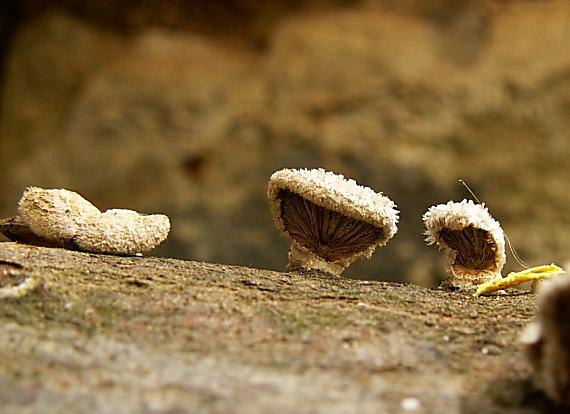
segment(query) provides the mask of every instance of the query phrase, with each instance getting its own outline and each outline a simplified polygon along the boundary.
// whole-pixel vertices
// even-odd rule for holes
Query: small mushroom
[[[450,202],[433,206],[424,214],[423,221],[427,229],[426,233],[428,245],[435,244],[446,252],[450,275],[445,284],[452,287],[469,288],[501,277],[501,272],[506,260],[504,234],[498,222],[492,218],[484,204],[477,204],[470,200],[464,200],[460,202]]]
[[[550,398],[560,404],[570,405],[570,278],[560,275],[539,286],[538,297],[539,310],[535,320],[523,332],[521,339],[525,346],[525,355],[533,371],[532,375],[535,385],[545,393]]]
[[[167,216],[158,214],[150,215],[144,215],[131,210],[119,209],[112,209],[104,212],[98,217],[91,217],[84,222],[81,230],[73,239],[79,249],[97,253],[105,253],[129,255],[150,250],[160,244],[167,238],[170,228],[170,222]]]
[[[361,186],[354,181],[321,169],[284,169],[276,172],[271,176],[268,186],[268,196],[275,225],[284,233],[291,243],[288,269],[320,270],[337,276],[358,257],[370,257],[377,246],[383,246],[393,237],[397,230],[398,212],[393,201],[367,187]]]
[[[96,217],[102,213],[91,203],[75,192],[63,189],[44,189],[36,187],[28,187],[24,192],[18,204],[18,213],[22,220],[35,235],[56,241],[64,241],[72,239],[85,219],[89,217]]]

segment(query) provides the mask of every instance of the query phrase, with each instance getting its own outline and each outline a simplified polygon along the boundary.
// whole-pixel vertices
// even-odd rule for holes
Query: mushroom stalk
[[[287,270],[291,271],[300,270],[315,270],[327,273],[333,275],[340,275],[349,264],[340,262],[330,262],[321,258],[305,249],[301,249],[295,246],[291,246],[289,253]]]

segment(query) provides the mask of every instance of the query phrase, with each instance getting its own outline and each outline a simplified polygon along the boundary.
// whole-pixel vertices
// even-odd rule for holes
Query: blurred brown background
[[[154,1],[64,0],[58,2],[12,0],[3,2],[0,23],[0,216],[12,216],[21,191],[28,185],[74,189],[103,209],[120,207],[169,214],[174,225],[168,242],[156,252],[166,256],[279,269],[285,268],[288,244],[273,227],[265,195],[267,178],[274,170],[286,167],[320,167],[339,172],[390,196],[401,209],[400,231],[387,247],[378,250],[370,261],[356,262],[345,274],[361,278],[412,281],[430,286],[441,276],[442,255],[423,244],[421,216],[430,205],[468,196],[457,180],[462,177],[488,205],[526,261],[535,264],[565,261],[570,255],[569,179],[570,137],[570,1],[334,0],[307,1],[293,0]],[[519,268],[511,258],[508,269]]]

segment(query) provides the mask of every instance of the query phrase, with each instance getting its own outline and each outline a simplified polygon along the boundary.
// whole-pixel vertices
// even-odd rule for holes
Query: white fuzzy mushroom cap
[[[282,200],[280,194],[282,190],[286,190],[317,206],[327,210],[380,229],[380,236],[373,240],[371,244],[365,247],[359,246],[359,250],[340,260],[337,267],[324,269],[332,273],[338,273],[359,256],[370,256],[376,247],[385,245],[397,232],[398,212],[393,201],[367,187],[359,185],[352,179],[346,179],[341,175],[326,171],[322,169],[284,169],[276,172],[271,176],[268,186],[268,197],[276,227],[283,231],[292,244],[292,250],[290,256],[290,268],[295,266],[292,262],[298,259],[307,266],[315,260],[308,248],[300,244],[287,229],[282,216]],[[320,263],[310,267],[323,269],[324,264]]]
[[[36,187],[28,187],[24,192],[18,204],[18,213],[24,223],[35,234],[50,240],[68,240],[73,238],[79,230],[82,222],[91,217],[97,217],[102,213],[94,205],[75,192],[63,189],[44,189]]]
[[[475,203],[471,200],[463,200],[460,202],[456,202],[450,201],[445,204],[441,204],[430,207],[423,217],[423,221],[426,227],[426,240],[430,245],[435,244],[441,249],[445,250],[447,254],[449,263],[453,272],[453,267],[457,252],[448,245],[440,236],[442,229],[460,231],[470,227],[480,229],[489,233],[496,246],[494,260],[494,273],[500,277],[500,273],[506,261],[504,233],[498,222],[492,218],[484,204],[479,204]]]
[[[268,188],[268,197],[272,207],[273,217],[276,225],[280,230],[285,231],[280,215],[278,195],[280,190],[285,189],[297,194],[317,205],[355,219],[383,228],[385,236],[377,245],[384,245],[397,233],[398,213],[395,203],[387,197],[367,187],[359,185],[352,179],[345,179],[343,175],[320,169],[282,169],[272,174]]]

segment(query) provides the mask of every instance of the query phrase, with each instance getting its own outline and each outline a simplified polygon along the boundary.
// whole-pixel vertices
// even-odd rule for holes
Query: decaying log
[[[0,412],[5,413],[284,413],[472,413],[557,412],[532,385],[517,336],[536,313],[535,295],[520,292],[477,298],[461,293],[401,284],[354,280],[317,274],[285,273],[241,267],[150,257],[122,257],[75,252],[57,248],[35,247],[10,242],[0,244],[0,266],[16,270],[4,274],[38,278],[38,288],[22,297],[0,299]],[[0,284],[10,283],[5,276]]]

